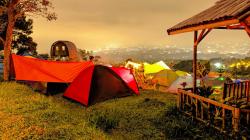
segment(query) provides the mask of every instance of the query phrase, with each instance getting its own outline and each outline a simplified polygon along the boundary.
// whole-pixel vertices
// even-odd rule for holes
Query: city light
[[[218,68],[222,67],[222,64],[218,62],[213,65],[217,66],[215,67]]]

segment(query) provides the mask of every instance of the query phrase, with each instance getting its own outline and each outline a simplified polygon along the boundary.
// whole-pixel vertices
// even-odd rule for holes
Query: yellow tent
[[[149,63],[145,62],[143,63],[144,67],[146,65],[151,65]]]
[[[157,85],[169,87],[178,77],[178,76],[174,71],[170,70],[163,70],[161,71],[156,74],[155,75],[152,80],[153,82],[159,84]]]
[[[139,69],[141,66],[141,64],[130,61],[128,61],[125,66],[125,68],[129,68],[134,67],[132,68]]]
[[[188,73],[183,71],[178,70],[174,72],[179,76],[192,76]]]
[[[152,64],[144,63],[144,74],[152,74],[157,73],[161,71],[166,69],[170,69],[163,61],[159,61],[159,62]]]
[[[155,64],[160,66],[164,68],[165,69],[170,69],[170,67],[166,65],[163,61],[158,61],[160,62],[156,62]]]

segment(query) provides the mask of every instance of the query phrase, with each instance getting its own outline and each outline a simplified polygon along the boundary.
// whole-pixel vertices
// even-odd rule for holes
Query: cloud
[[[77,44],[78,47],[88,49],[96,49],[104,47],[111,44],[119,44],[119,46],[134,46],[139,44],[154,45],[171,45],[177,44],[191,46],[193,41],[192,33],[174,36],[168,36],[166,33],[166,29],[171,27],[179,22],[192,16],[214,4],[217,0],[53,0],[55,10],[58,15],[58,20],[54,22],[47,22],[46,20],[39,18],[35,19],[34,28],[34,38],[38,43],[38,50],[41,52],[47,52],[53,41],[64,39],[72,41]],[[221,33],[214,33],[213,36],[216,36],[215,40],[210,39],[210,41],[223,40],[225,41],[227,36],[233,35],[233,33],[229,33],[221,35]],[[244,33],[234,33],[234,40],[240,41]]]

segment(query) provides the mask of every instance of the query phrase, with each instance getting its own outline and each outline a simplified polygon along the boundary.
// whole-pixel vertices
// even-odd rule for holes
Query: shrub
[[[161,115],[161,116],[157,121],[156,119],[154,124],[157,126],[158,129],[164,130],[165,134],[165,137],[169,139],[210,139],[230,139],[230,138],[219,133],[219,132],[212,128],[208,127],[202,123],[198,122],[194,120],[190,117],[187,117],[180,113],[176,107],[174,107],[167,110],[166,110],[165,114]]]
[[[111,113],[115,113],[114,112],[110,112],[106,110],[105,111],[101,111],[93,110],[93,114],[92,112],[88,117],[89,122],[97,128],[98,128],[106,132],[110,132],[111,130],[116,128],[117,127],[119,123],[119,119],[114,115],[110,115]]]

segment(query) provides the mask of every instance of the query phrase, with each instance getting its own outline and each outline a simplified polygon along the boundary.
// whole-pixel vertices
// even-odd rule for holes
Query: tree
[[[49,21],[52,20],[56,19],[56,17],[55,13],[52,13],[48,10],[52,8],[53,8],[51,2],[48,0],[5,0],[3,1],[5,6],[1,6],[0,9],[0,13],[6,13],[7,15],[8,20],[7,25],[6,36],[5,41],[2,37],[0,40],[3,42],[4,46],[4,76],[3,76],[5,81],[9,80],[10,74],[10,62],[11,46],[13,35],[13,30],[16,20],[24,16],[25,15],[38,15],[47,18]]]
[[[189,72],[192,72],[192,65],[193,61],[191,60],[185,60],[181,61],[173,66],[173,69],[178,70]],[[210,69],[210,62],[206,60],[198,60],[198,64],[199,63],[205,66],[206,69],[209,73]]]
[[[37,43],[32,40],[34,39],[30,36],[33,32],[32,30],[33,28],[32,23],[33,25],[33,20],[31,19],[26,19],[25,15],[15,22],[14,30],[13,34],[12,49],[15,49],[19,51],[19,50],[24,48],[30,50],[33,54],[37,54],[36,49]]]
[[[23,16],[15,22],[13,34],[13,39],[11,47],[13,49],[11,50],[15,49],[18,51],[21,49],[26,48],[24,49],[30,50],[33,54],[37,54],[36,49],[37,43],[33,41],[33,39],[30,35],[34,32],[32,31],[33,27],[33,21],[32,19],[28,19],[24,16]],[[2,31],[0,31],[0,37],[4,39],[5,37],[6,39],[7,21],[7,16],[6,14],[2,14],[0,17],[1,21],[0,20],[0,24],[5,25],[2,27]],[[0,50],[3,50],[3,43],[0,43]],[[0,4],[1,6],[1,2]]]
[[[88,59],[89,61],[89,57],[92,56],[93,56],[93,51],[89,51],[82,49],[78,49],[78,51],[80,54],[83,60],[87,61]]]

